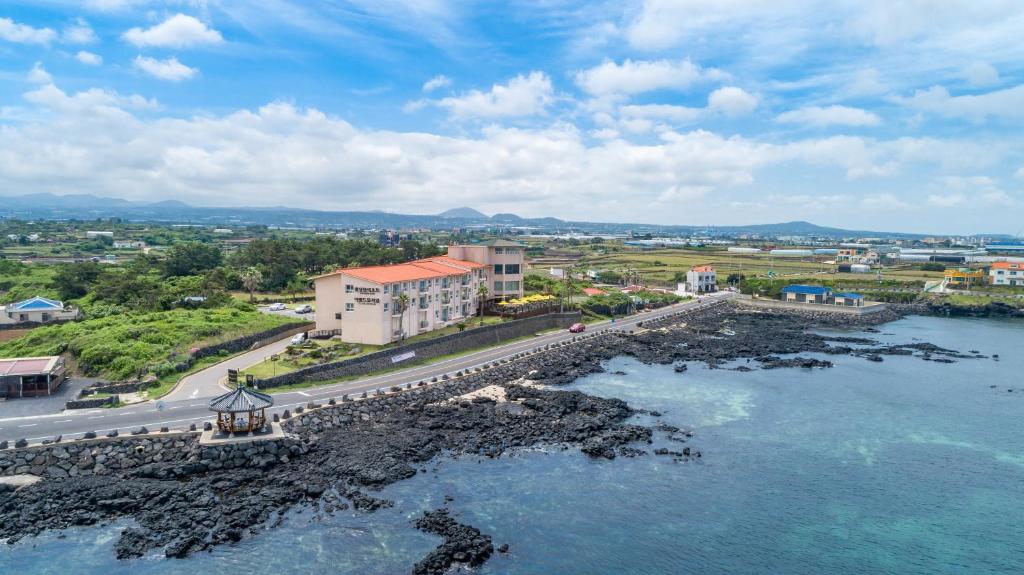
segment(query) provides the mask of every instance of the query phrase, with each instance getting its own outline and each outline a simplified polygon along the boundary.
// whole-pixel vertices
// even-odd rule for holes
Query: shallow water
[[[411,479],[386,488],[382,495],[396,501],[396,507],[369,515],[344,512],[326,520],[312,520],[309,510],[291,515],[284,526],[237,545],[181,561],[153,557],[125,563],[114,561],[112,548],[119,526],[70,531],[63,539],[54,534],[0,549],[0,573],[140,573],[249,572],[404,573],[440,541],[409,525],[422,510],[443,506],[446,493],[457,516],[512,547],[509,555],[495,555],[479,573],[661,574],[666,573],[1024,573],[1024,360],[1024,322],[913,317],[883,326],[874,338],[893,343],[920,340],[963,351],[974,350],[1002,357],[941,364],[905,357],[888,357],[880,364],[857,358],[827,356],[837,365],[830,369],[784,369],[741,373],[692,365],[686,374],[621,358],[609,362],[609,372],[580,379],[573,387],[596,395],[620,397],[636,407],[663,411],[661,421],[696,432],[688,444],[705,454],[698,462],[678,464],[661,455],[594,461],[573,450],[536,451],[496,460],[444,460]],[[657,432],[654,447],[681,448]],[[638,415],[636,422],[649,424],[658,420]]]

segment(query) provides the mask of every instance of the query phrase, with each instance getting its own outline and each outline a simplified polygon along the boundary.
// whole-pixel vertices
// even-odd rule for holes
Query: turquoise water
[[[888,356],[883,363],[830,355],[836,367],[822,370],[786,369],[741,373],[693,366],[684,374],[619,358],[607,366],[626,375],[599,374],[579,380],[573,387],[597,395],[621,397],[636,407],[663,411],[662,422],[695,430],[690,445],[705,454],[701,461],[680,464],[656,455],[593,461],[573,450],[537,451],[497,460],[444,460],[413,479],[390,486],[382,495],[396,501],[396,507],[368,516],[349,512],[316,520],[308,510],[291,516],[285,526],[238,545],[178,562],[156,557],[118,564],[111,551],[119,526],[72,531],[0,548],[0,573],[142,573],[247,572],[404,573],[439,541],[412,528],[409,521],[423,510],[442,506],[446,493],[457,516],[512,547],[509,555],[495,555],[479,573],[661,574],[666,573],[1024,573],[1024,391],[1023,322],[915,317],[883,326],[875,338],[893,342],[926,341],[954,349],[1001,355],[1000,360],[974,359],[945,364]],[[681,447],[657,433],[654,447]],[[637,423],[657,421],[639,415]]]

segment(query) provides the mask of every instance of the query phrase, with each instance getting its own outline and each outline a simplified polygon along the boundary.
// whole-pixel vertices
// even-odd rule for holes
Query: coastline
[[[924,343],[881,345],[869,339],[808,334],[810,328],[868,327],[900,316],[859,321],[846,317],[825,317],[820,313],[750,311],[724,305],[679,317],[647,322],[636,333],[593,336],[463,378],[464,387],[504,387],[506,402],[483,396],[442,405],[415,401],[374,421],[359,419],[331,429],[304,426],[297,434],[308,451],[261,469],[183,470],[181,463],[168,463],[111,477],[70,478],[11,493],[0,506],[0,537],[18,538],[50,529],[107,522],[123,517],[134,517],[141,526],[124,531],[117,546],[119,558],[130,558],[161,547],[169,557],[181,557],[217,545],[253,536],[274,523],[272,517],[296,505],[308,505],[327,513],[350,506],[368,512],[389,504],[365,493],[416,474],[420,466],[443,453],[497,457],[510,450],[541,445],[560,445],[579,449],[591,457],[646,456],[642,446],[655,432],[672,434],[672,430],[636,426],[625,422],[635,411],[620,400],[595,398],[581,393],[526,387],[514,383],[525,378],[547,386],[560,386],[586,374],[604,371],[603,362],[622,354],[650,364],[675,364],[677,371],[685,371],[687,361],[698,361],[721,369],[734,360],[748,360],[734,370],[767,369],[798,366],[828,368],[831,362],[782,355],[813,353],[852,355],[879,362],[887,355],[915,356],[927,360],[947,362],[970,356]],[[430,572],[482,556],[479,533],[458,524],[428,563]],[[701,455],[687,446],[683,452],[665,453],[681,460]],[[218,492],[231,495],[219,500]]]

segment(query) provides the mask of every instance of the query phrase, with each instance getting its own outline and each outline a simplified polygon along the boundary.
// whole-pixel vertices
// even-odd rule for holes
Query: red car
[[[571,333],[581,333],[585,331],[586,326],[582,323],[575,323],[567,330]]]

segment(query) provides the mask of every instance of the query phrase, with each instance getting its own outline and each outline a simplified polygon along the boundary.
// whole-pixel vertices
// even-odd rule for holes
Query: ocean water
[[[1024,321],[912,317],[880,327],[883,333],[868,335],[887,342],[925,341],[963,351],[973,350],[1001,357],[942,364],[905,357],[886,357],[883,363],[830,355],[835,368],[739,372],[692,365],[684,374],[622,358],[609,362],[609,372],[580,379],[572,387],[592,394],[623,398],[636,407],[662,411],[661,421],[695,432],[688,445],[704,453],[699,462],[675,463],[664,455],[594,461],[573,450],[539,450],[494,460],[441,460],[414,478],[385,488],[382,494],[397,505],[370,515],[348,512],[317,519],[308,509],[290,515],[284,526],[247,541],[184,560],[164,560],[160,555],[122,563],[113,558],[112,546],[123,524],[50,534],[0,549],[0,573],[118,574],[227,573],[405,573],[440,541],[411,527],[411,521],[424,510],[443,506],[445,494],[455,498],[449,505],[457,517],[512,547],[508,555],[497,554],[477,572],[488,574],[624,574],[729,573],[846,574],[1024,573],[1024,332]],[[653,447],[681,448],[657,432]],[[659,421],[638,415],[638,424]]]

